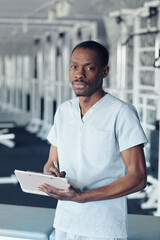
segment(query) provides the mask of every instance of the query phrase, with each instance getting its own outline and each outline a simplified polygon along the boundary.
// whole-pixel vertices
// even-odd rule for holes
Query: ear
[[[104,79],[109,73],[109,66],[105,66],[103,70],[102,76],[103,76]]]

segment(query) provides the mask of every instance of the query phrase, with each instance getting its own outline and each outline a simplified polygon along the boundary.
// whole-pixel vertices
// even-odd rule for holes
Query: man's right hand
[[[66,173],[64,171],[60,172],[59,170],[58,157],[58,152],[56,147],[52,145],[51,145],[50,149],[49,158],[47,162],[44,167],[43,171],[45,174],[49,174],[53,175],[57,177],[65,177]]]
[[[59,172],[58,167],[57,169],[54,165],[53,167],[50,167],[47,172],[44,173],[46,174],[50,174],[55,176],[56,177],[65,177],[66,173],[67,172],[61,171],[63,172]]]

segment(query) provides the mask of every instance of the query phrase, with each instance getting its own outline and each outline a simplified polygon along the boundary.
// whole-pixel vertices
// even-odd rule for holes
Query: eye
[[[85,68],[89,71],[92,71],[96,68],[92,66]]]
[[[76,65],[72,65],[71,68],[73,69],[77,69],[77,66]]]

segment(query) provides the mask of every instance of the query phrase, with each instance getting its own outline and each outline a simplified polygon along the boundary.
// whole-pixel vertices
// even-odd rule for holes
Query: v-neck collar
[[[106,98],[107,96],[108,98],[109,93],[108,93],[105,95],[100,99],[90,108],[89,109],[82,118],[81,115],[81,111],[79,101],[79,97],[77,97],[77,102],[78,116],[82,123],[85,123],[93,111],[97,109],[97,108]]]

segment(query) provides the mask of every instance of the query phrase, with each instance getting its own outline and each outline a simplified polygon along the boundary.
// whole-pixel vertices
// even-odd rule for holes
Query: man
[[[62,104],[58,109],[56,113],[53,126],[48,136],[48,140],[52,143],[48,161],[44,167],[44,172],[49,172],[57,176],[64,176],[66,174],[70,184],[67,191],[56,189],[44,183],[38,188],[53,197],[59,199],[56,211],[54,226],[56,230],[56,240],[74,239],[81,240],[100,240],[123,239],[127,237],[126,228],[126,200],[125,195],[135,192],[144,188],[146,184],[146,169],[143,151],[143,147],[147,140],[139,122],[137,114],[134,108],[109,94],[104,91],[102,87],[103,79],[109,74],[108,59],[108,51],[99,43],[92,41],[87,41],[79,44],[73,49],[71,58],[70,71],[70,77],[73,89],[77,97]],[[53,165],[55,161],[58,165],[60,170]]]

